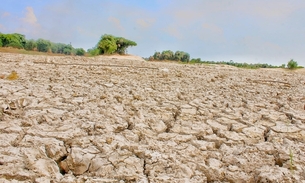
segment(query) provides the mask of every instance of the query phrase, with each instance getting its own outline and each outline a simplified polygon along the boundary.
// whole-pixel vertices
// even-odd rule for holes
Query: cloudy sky
[[[75,47],[81,47],[86,49],[94,47],[103,34],[111,34],[124,37],[137,42],[138,46],[128,49],[129,53],[145,57],[152,55],[155,51],[172,50],[179,50],[189,52],[192,58],[200,58],[204,60],[244,62],[251,63],[267,63],[275,65],[280,65],[294,59],[301,65],[305,66],[305,0],[196,0],[65,0],[1,0],[0,13],[0,33],[11,33],[16,32],[25,34],[27,39],[45,38],[53,42],[70,43]]]

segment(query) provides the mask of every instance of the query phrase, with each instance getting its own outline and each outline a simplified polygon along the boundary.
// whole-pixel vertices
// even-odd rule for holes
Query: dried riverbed
[[[169,63],[146,62],[137,57],[99,57],[93,58],[62,56],[37,56],[0,53],[0,101],[0,182],[141,182],[241,182],[305,182],[305,75],[303,71],[290,71],[275,69],[267,69],[251,70],[219,65],[184,65]],[[14,70],[20,77],[16,80],[5,79]]]

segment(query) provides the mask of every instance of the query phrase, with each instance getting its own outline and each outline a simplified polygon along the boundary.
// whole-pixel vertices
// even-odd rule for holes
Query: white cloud
[[[114,17],[113,18],[112,16],[108,18],[108,21],[114,25],[115,27],[116,28],[120,30],[124,30],[123,25],[122,27],[121,22],[118,18]]]
[[[10,16],[10,13],[8,12],[3,12],[1,15],[2,18]]]
[[[32,7],[26,7],[26,10],[25,17],[22,18],[22,21],[25,23],[30,24],[35,26],[38,25],[37,19],[35,15],[34,11]]]
[[[155,19],[148,19],[140,18],[136,20],[137,25],[138,25],[142,28],[149,28],[155,23]]]

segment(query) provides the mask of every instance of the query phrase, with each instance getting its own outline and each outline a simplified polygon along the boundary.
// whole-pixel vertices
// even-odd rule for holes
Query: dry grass
[[[57,54],[46,52],[48,53],[44,52],[32,51],[28,51],[23,49],[19,49],[7,47],[0,47],[0,52],[5,53],[10,53],[21,54],[36,55],[42,55],[57,56],[63,56],[63,54]]]
[[[12,71],[11,74],[9,74],[6,78],[6,79],[11,80],[17,80],[19,77],[16,71]]]

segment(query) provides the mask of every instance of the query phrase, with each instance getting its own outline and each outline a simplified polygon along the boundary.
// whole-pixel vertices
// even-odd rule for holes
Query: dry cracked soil
[[[251,70],[219,65],[189,65],[155,62],[147,62],[138,57],[127,56],[123,57],[116,56],[108,57],[41,56],[0,53],[0,182],[10,182],[23,183],[28,182],[47,183],[116,182],[120,183],[135,182],[145,183],[166,182],[192,183],[209,182],[245,183],[264,182],[305,182],[305,70],[288,71],[283,69],[263,69]],[[18,78],[7,79],[12,71],[17,72]]]

